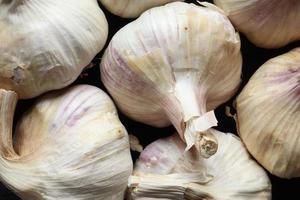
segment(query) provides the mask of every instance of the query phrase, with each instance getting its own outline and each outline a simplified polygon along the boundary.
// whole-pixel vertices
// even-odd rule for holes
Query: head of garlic
[[[256,159],[264,167],[271,173],[277,176],[284,178],[300,177],[300,128],[299,124],[300,118],[300,47],[289,52],[269,60],[259,68],[251,78],[245,87],[239,95],[237,99],[237,124],[239,133],[248,150]]]
[[[300,1],[296,0],[284,0],[286,1],[278,0],[214,0],[215,4],[224,10],[237,29],[246,35],[249,40],[259,47],[268,48],[279,48],[289,43],[300,39]]]
[[[31,98],[47,91],[64,87],[74,81],[81,72],[101,49],[104,45],[108,34],[108,27],[106,19],[103,13],[99,7],[96,0],[86,0],[82,1],[66,0],[9,0],[11,1],[0,0],[0,88],[17,92],[19,98]]]
[[[132,171],[132,162],[129,149],[128,134],[119,120],[115,106],[109,97],[98,88],[86,85],[80,85],[74,87],[50,93],[37,100],[33,107],[21,119],[17,125],[13,141],[11,132],[12,124],[12,115],[16,101],[16,94],[11,91],[0,90],[0,100],[5,103],[0,104],[1,129],[0,148],[0,180],[18,194],[22,199],[35,200],[52,200],[56,199],[73,200],[85,200],[104,199],[123,200],[128,178]]]
[[[254,161],[250,157],[239,138],[232,134],[228,133],[226,134],[215,130],[211,130],[219,142],[219,149],[216,154],[207,159],[202,159],[195,151],[184,152],[185,145],[177,135],[155,141],[144,149],[135,165],[133,174],[129,179],[129,197],[134,200],[141,199],[186,199],[233,200],[233,199],[244,200],[271,199],[271,185],[267,175],[263,169]]]
[[[138,19],[124,27],[113,37],[103,57],[101,65],[101,76],[104,84],[121,110],[130,117],[138,121],[154,126],[161,127],[173,124],[182,138],[187,144],[187,150],[195,144],[198,149],[204,157],[209,157],[217,151],[217,141],[208,129],[217,124],[214,114],[212,110],[222,103],[228,100],[236,91],[240,82],[241,68],[240,39],[230,22],[220,10],[211,4],[206,3],[203,7],[181,2],[174,2],[161,7],[153,8],[143,13]]]
[[[150,8],[166,4],[167,3],[177,1],[184,1],[182,0],[99,0],[109,11],[116,15],[126,18],[132,18],[137,17],[143,12]]]

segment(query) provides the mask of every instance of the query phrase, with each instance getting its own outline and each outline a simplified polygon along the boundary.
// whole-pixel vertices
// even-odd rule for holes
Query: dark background
[[[243,68],[243,73],[242,80],[243,78],[242,88],[247,82],[256,69],[269,59],[276,56],[284,53],[296,47],[300,47],[300,41],[291,44],[283,48],[270,50],[258,48],[252,44],[240,33],[242,42]],[[162,129],[151,127],[131,120],[120,113],[119,115],[122,122],[126,127],[129,133],[136,135],[140,140],[141,143],[144,147],[153,141],[161,137],[165,137],[172,134],[174,131],[173,127],[169,127]],[[300,200],[300,178],[298,178],[287,180],[279,178],[269,174],[272,184],[272,190],[273,200]],[[102,56],[103,51],[96,56],[92,62],[93,67],[84,71],[82,74],[73,84],[79,84],[83,83],[93,85],[105,90],[103,85],[100,80],[100,74],[98,66]],[[219,122],[219,127],[216,129],[226,132],[231,132],[236,134],[235,124],[234,120],[225,115],[225,106],[231,106],[232,102],[235,97],[234,97],[229,101],[222,105],[215,111]],[[123,19],[109,13],[106,9],[101,6],[101,7],[105,14],[109,23],[109,37],[106,46],[107,46],[112,36],[121,28],[128,23],[132,21],[131,19]],[[25,111],[31,106],[35,99],[25,100],[19,101],[16,110],[14,123],[16,122]],[[20,199],[7,189],[0,182],[0,200],[18,200]],[[135,160],[138,156],[138,153],[132,152],[132,155]],[[196,1],[188,0],[189,3],[196,3]]]

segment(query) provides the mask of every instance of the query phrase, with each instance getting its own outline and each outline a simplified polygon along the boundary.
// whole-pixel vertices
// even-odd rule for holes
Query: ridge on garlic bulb
[[[181,2],[174,2],[161,7],[157,7],[146,11],[136,20],[124,27],[115,34],[104,54],[101,64],[101,78],[104,84],[114,99],[121,111],[133,119],[157,127],[164,127],[173,124],[181,137],[186,143],[189,150],[194,144],[203,157],[209,157],[217,151],[218,145],[215,137],[210,133],[209,128],[217,125],[217,121],[212,110],[232,97],[238,88],[240,81],[242,60],[240,50],[240,39],[227,17],[216,7],[211,4],[207,3],[203,7]]]
[[[271,199],[271,184],[265,171],[254,161],[250,157],[239,138],[232,134],[228,133],[226,134],[215,130],[211,130],[219,142],[219,148],[216,154],[207,159],[200,157],[198,153],[193,150],[185,152],[185,145],[176,134],[170,137],[158,140],[147,146],[141,154],[135,165],[133,174],[129,179],[129,188],[128,195],[130,200],[162,199],[169,200],[180,199],[187,199],[232,200],[264,200]]]
[[[300,177],[300,122],[300,48],[296,48],[284,54],[271,59],[265,63],[256,71],[238,97],[236,102],[237,112],[236,118],[238,131],[248,150],[259,163],[271,173],[282,178],[287,178]]]
[[[185,1],[183,0],[99,0],[110,12],[121,17],[127,18],[131,18],[138,17],[140,14],[148,9],[168,3],[176,1]]]
[[[286,1],[278,0],[214,0],[214,3],[225,11],[230,19],[237,29],[246,35],[249,40],[259,47],[268,48],[277,48],[282,47],[291,42],[300,40],[300,0],[284,0]]]
[[[46,91],[62,88],[73,82],[94,57],[103,47],[106,41],[108,30],[108,25],[105,17],[98,5],[96,0],[86,0],[82,1],[66,0],[9,0],[11,1],[0,0],[0,85],[2,89],[12,90],[17,92],[19,98],[31,98],[37,96]]]
[[[109,97],[102,91],[96,87],[85,85],[80,85],[66,89],[50,93],[40,98],[33,106],[21,119],[17,125],[13,142],[12,138],[12,115],[17,99],[16,93],[10,91],[0,90],[0,96],[2,103],[0,107],[1,120],[0,159],[0,180],[7,186],[13,190],[24,200],[52,200],[56,199],[71,200],[91,200],[100,199],[123,200],[128,178],[132,171],[132,165],[127,132],[119,120],[115,106]]]

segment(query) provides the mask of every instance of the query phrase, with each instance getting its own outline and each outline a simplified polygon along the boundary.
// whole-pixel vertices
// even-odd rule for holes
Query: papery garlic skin
[[[110,12],[121,17],[128,18],[132,18],[137,17],[143,12],[150,8],[166,4],[172,2],[177,1],[181,1],[179,0],[99,0]]]
[[[127,132],[119,120],[115,106],[108,96],[98,88],[86,85],[82,85],[55,92],[46,95],[37,101],[30,111],[25,114],[18,123],[14,139],[14,148],[5,148],[1,143],[0,176],[3,183],[16,192],[22,199],[35,200],[52,200],[56,199],[73,200],[89,200],[100,199],[123,200],[128,178],[132,171],[132,165]],[[2,119],[6,119],[11,122],[2,124],[9,124],[6,128],[12,125],[10,117],[13,114],[3,115],[3,110],[7,109],[3,105],[0,109]],[[8,130],[1,138],[2,143],[9,144]],[[1,98],[9,92],[1,90]],[[16,153],[7,154],[8,151]]]
[[[187,150],[197,143],[196,147],[202,149],[203,156],[208,157],[217,151],[216,141],[207,129],[216,125],[216,120],[211,110],[229,99],[236,91],[240,83],[241,67],[242,61],[240,51],[240,39],[228,19],[219,10],[211,4],[206,3],[207,8],[181,2],[174,2],[161,7],[157,7],[144,12],[138,19],[124,27],[114,36],[105,52],[101,64],[101,76],[104,84],[114,99],[121,111],[135,120],[151,125],[159,127],[167,126],[171,123],[175,126],[181,137],[187,144]]]
[[[286,1],[278,0],[214,0],[214,3],[225,11],[230,19],[237,29],[246,35],[249,40],[259,47],[268,48],[277,48],[282,47],[289,43],[300,39],[300,1],[296,0],[284,0]]]
[[[269,60],[259,68],[251,78],[245,87],[239,95],[236,102],[237,110],[237,124],[239,133],[248,150],[256,159],[264,167],[271,173],[277,176],[284,178],[300,177],[300,123],[299,125],[300,117],[300,48],[297,48],[287,53]]]
[[[108,30],[108,25],[105,17],[98,5],[96,0],[86,0],[82,1],[76,0],[14,0],[8,1],[0,0],[0,82],[1,88],[16,91],[20,98],[31,98],[47,91],[65,87],[74,81],[85,67],[89,64],[94,57],[103,47],[106,41]]]
[[[219,148],[216,154],[207,159],[203,159],[193,151],[185,152],[184,148],[184,144],[177,135],[155,141],[144,149],[135,165],[133,174],[129,180],[129,197],[134,200],[149,199],[188,199],[233,200],[247,200],[251,199],[256,200],[271,199],[271,184],[265,171],[254,161],[250,157],[240,139],[234,135],[229,133],[224,133],[212,130],[219,143]]]

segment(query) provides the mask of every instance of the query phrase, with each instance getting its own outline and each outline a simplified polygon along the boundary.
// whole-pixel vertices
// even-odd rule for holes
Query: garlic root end
[[[218,148],[218,143],[216,137],[208,130],[212,127],[217,126],[218,122],[215,116],[214,111],[211,111],[206,113],[199,117],[195,117],[186,122],[186,129],[184,135],[187,144],[186,151],[190,149],[194,144],[195,146],[202,157],[207,158],[208,158],[216,153]]]
[[[197,136],[196,149],[197,147],[198,151],[202,157],[207,158],[208,158],[216,153],[218,148],[218,144],[217,139],[210,133],[207,132],[203,133],[198,133]]]

